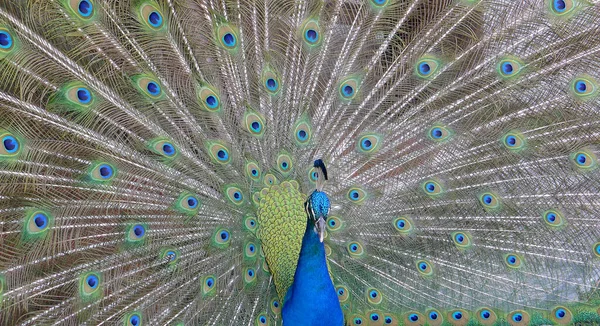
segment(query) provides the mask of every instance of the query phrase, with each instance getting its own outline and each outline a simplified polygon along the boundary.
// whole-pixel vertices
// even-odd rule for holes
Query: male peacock
[[[600,4],[589,0],[2,0],[0,12],[0,325],[417,325],[600,325],[600,170]]]

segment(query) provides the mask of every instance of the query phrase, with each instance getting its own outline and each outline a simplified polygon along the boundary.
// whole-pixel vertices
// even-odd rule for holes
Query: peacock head
[[[323,242],[325,231],[327,218],[331,208],[330,201],[326,193],[322,191],[324,183],[327,179],[327,171],[324,163],[320,158],[314,162],[315,171],[318,173],[317,187],[309,197],[305,203],[305,209],[307,214],[308,222],[314,224],[315,230],[319,236],[320,242]]]

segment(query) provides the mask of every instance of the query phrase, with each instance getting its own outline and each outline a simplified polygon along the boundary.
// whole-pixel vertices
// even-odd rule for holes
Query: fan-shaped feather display
[[[3,0],[0,11],[0,325],[498,325],[600,325],[600,84],[600,4],[593,0]]]

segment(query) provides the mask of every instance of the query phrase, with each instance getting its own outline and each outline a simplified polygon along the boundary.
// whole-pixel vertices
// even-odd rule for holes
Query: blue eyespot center
[[[188,197],[187,202],[189,208],[196,208],[197,204],[198,204],[198,200],[196,198],[192,197]]]
[[[502,70],[504,74],[509,75],[513,73],[514,69],[512,64],[507,62],[506,62],[502,64]]]
[[[403,220],[398,220],[397,223],[398,228],[403,229],[405,228],[406,224],[407,223]]]
[[[345,85],[342,90],[344,95],[344,96],[349,97],[353,95],[354,93],[354,88],[349,85]]]
[[[308,29],[305,34],[306,40],[310,43],[316,43],[318,39],[318,33],[316,30],[312,29]]]
[[[389,317],[386,317],[385,319],[385,323],[387,324],[391,324],[393,320]]]
[[[554,0],[554,10],[560,13],[564,12],[566,8],[566,4],[564,0]]]
[[[357,251],[358,247],[358,246],[354,244],[354,245],[351,246],[351,251]]]
[[[278,301],[274,301],[273,304],[274,307],[277,308],[279,307],[279,305]]]
[[[277,81],[274,79],[272,78],[268,78],[266,82],[266,87],[271,91],[273,91],[277,90]]]
[[[329,225],[332,227],[334,227],[336,224],[335,219],[334,221],[333,219],[329,221]]]
[[[491,313],[487,310],[483,310],[480,315],[484,319],[489,319],[491,317]]]
[[[205,101],[207,105],[211,108],[216,108],[218,105],[218,101],[216,97],[212,95],[209,95],[206,99]]]
[[[287,162],[283,162],[282,161],[281,166],[284,170],[288,168],[288,164]]]
[[[512,255],[510,255],[509,257],[508,255],[507,261],[512,265],[516,264],[517,260],[516,256]]]
[[[426,184],[426,188],[429,193],[431,193],[435,191],[435,187],[436,188],[434,183],[430,182]]]
[[[258,171],[256,169],[252,169],[251,172],[251,173],[253,176],[257,176],[258,175]]]
[[[234,47],[236,43],[236,41],[235,36],[231,33],[226,33],[223,37],[223,41],[226,46],[229,47]]]
[[[93,6],[92,5],[88,0],[81,0],[79,3],[78,8],[78,12],[84,17],[89,17],[92,13]]]
[[[145,231],[144,227],[140,225],[135,225],[133,231],[137,238],[142,237],[144,235]]]
[[[240,200],[241,198],[241,193],[237,192],[236,191],[233,195],[234,199],[236,200]]]
[[[426,263],[422,262],[419,264],[419,268],[423,271],[425,271],[427,268],[428,267]]]
[[[251,226],[254,226],[255,225],[255,221],[253,220],[251,220],[250,223]]]
[[[249,269],[247,273],[249,275],[247,276],[253,277],[254,275],[254,271],[251,269]]]
[[[36,226],[40,229],[42,229],[46,228],[48,220],[46,215],[39,213],[34,216],[34,222]]]
[[[83,104],[86,104],[90,102],[91,100],[91,93],[85,88],[78,88],[77,93],[77,97],[79,101]]]
[[[379,319],[379,315],[378,315],[374,313],[375,314],[371,314],[371,320],[376,321],[380,320]]]
[[[217,156],[219,160],[224,161],[228,159],[228,153],[224,149],[220,149],[217,153]]]
[[[298,138],[302,141],[306,140],[307,138],[307,132],[304,130],[299,130],[297,134]]]
[[[209,278],[206,280],[206,284],[209,288],[213,286],[214,285],[214,281],[213,278]]]
[[[111,167],[109,165],[105,164],[104,164],[100,166],[99,171],[100,175],[103,179],[107,179],[111,177],[113,175],[113,171]]]
[[[354,190],[350,193],[350,195],[353,200],[357,200],[359,198],[359,194],[358,191]]]
[[[130,321],[131,325],[136,326],[139,324],[140,320],[140,318],[136,315],[130,317]]]
[[[161,90],[159,85],[157,83],[153,82],[149,82],[147,86],[147,89],[150,94],[154,96],[158,95],[159,94]]]
[[[431,72],[431,68],[429,64],[424,62],[420,64],[419,65],[419,69],[420,73],[426,75],[430,73]]]
[[[251,123],[251,129],[256,132],[259,132],[261,130],[261,126],[259,122],[255,121]]]
[[[576,91],[579,93],[585,93],[587,90],[587,86],[586,82],[582,81],[577,81],[575,87]]]
[[[344,295],[345,291],[343,289],[339,289],[338,291],[338,295]]]
[[[483,198],[484,203],[489,204],[487,205],[491,204],[493,199],[491,195],[485,195]]]
[[[249,251],[253,253],[255,250],[255,246],[251,244],[249,247]]]
[[[409,317],[409,319],[413,322],[419,321],[418,320],[419,318],[417,314],[411,314]]]
[[[4,31],[0,31],[0,48],[7,49],[11,47],[13,43],[12,38],[10,34]]]
[[[506,137],[506,142],[508,146],[512,147],[516,145],[517,141],[516,137],[511,135]]]
[[[260,317],[260,322],[262,323],[266,323],[266,318],[263,316]]]
[[[152,11],[148,17],[148,21],[152,27],[160,27],[162,24],[162,15],[155,11]]]
[[[10,154],[15,153],[19,148],[19,144],[17,140],[12,136],[5,136],[3,139],[3,146],[6,151]]]
[[[455,238],[458,243],[462,243],[464,240],[464,236],[461,234],[457,234]]]
[[[547,216],[547,220],[552,223],[556,221],[556,214],[554,213],[548,213]]]
[[[518,322],[522,321],[523,317],[524,316],[520,313],[515,313],[517,314],[514,314],[512,318],[514,320],[512,321]]]
[[[429,318],[433,320],[436,320],[438,318],[438,314],[436,312],[432,312],[429,314]]]
[[[162,147],[163,153],[167,155],[167,156],[171,156],[175,154],[175,149],[173,145],[169,143],[164,143]]]
[[[94,275],[90,275],[86,277],[86,282],[90,288],[95,289],[97,286],[99,282],[98,278]]]
[[[576,158],[577,163],[580,165],[584,165],[586,163],[587,159],[586,155],[584,154],[578,154]]]
[[[363,149],[368,150],[372,148],[372,143],[369,139],[365,139],[362,141],[362,145]]]
[[[458,312],[454,312],[453,315],[452,315],[455,320],[459,320],[462,319],[463,316],[462,313],[457,311]]]
[[[565,317],[566,316],[566,312],[565,310],[561,308],[562,309],[558,309],[555,314],[557,318],[561,319]]]
[[[374,299],[375,298],[379,295],[378,294],[377,292],[373,290],[373,291],[370,292],[370,297]]]
[[[226,231],[221,231],[220,236],[220,238],[224,241],[228,240],[229,236],[229,233]]]
[[[168,251],[166,254],[168,258],[169,256],[169,261],[174,261],[177,257],[176,253],[173,251]]]
[[[434,128],[431,132],[432,137],[436,139],[440,139],[443,135],[443,133],[441,129],[439,128]]]
[[[354,322],[356,325],[361,325],[362,323],[362,319],[360,318],[356,318],[355,317]]]

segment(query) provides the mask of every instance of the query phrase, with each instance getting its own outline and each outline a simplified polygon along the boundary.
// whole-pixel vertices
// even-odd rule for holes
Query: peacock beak
[[[326,223],[324,218],[322,217],[320,217],[316,222],[315,227],[316,225],[317,233],[318,233],[320,242],[323,242],[324,238]]]

